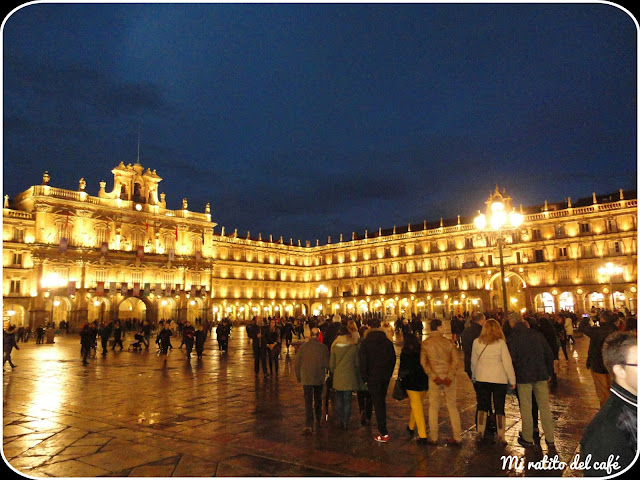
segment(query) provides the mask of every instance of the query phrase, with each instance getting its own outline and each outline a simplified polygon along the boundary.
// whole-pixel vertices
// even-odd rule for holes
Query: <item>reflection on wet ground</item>
[[[348,431],[340,430],[331,415],[327,426],[311,436],[302,436],[304,409],[302,390],[293,373],[294,347],[288,356],[283,348],[279,376],[266,379],[254,375],[252,352],[243,328],[235,328],[228,353],[220,352],[214,339],[208,339],[203,360],[189,359],[174,337],[174,349],[166,356],[158,356],[154,347],[138,352],[122,350],[90,358],[86,367],[81,363],[79,337],[74,335],[56,337],[55,344],[22,343],[12,358],[18,366],[14,371],[7,365],[3,375],[3,452],[6,460],[15,470],[34,477],[153,476],[357,476],[581,476],[580,471],[527,469],[527,461],[538,459],[547,452],[543,437],[540,447],[526,451],[516,441],[521,427],[516,398],[507,398],[507,447],[489,443],[478,446],[474,441],[475,396],[470,382],[461,367],[458,379],[458,402],[464,434],[462,448],[451,448],[442,440],[438,446],[418,445],[406,432],[409,404],[387,399],[390,440],[386,445],[373,442],[374,426],[361,427],[355,397]],[[578,338],[567,362],[561,354],[558,370],[559,383],[552,392],[552,409],[556,422],[556,446],[560,460],[569,463],[575,454],[582,432],[596,412],[598,404],[590,376],[585,367],[588,338]],[[443,406],[440,425],[441,439],[450,435],[450,424]],[[512,455],[519,460],[504,464],[505,455]],[[399,354],[401,339],[395,344]]]

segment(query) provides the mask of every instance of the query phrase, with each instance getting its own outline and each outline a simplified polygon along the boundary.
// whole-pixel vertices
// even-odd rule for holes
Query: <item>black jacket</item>
[[[395,350],[393,344],[382,329],[371,329],[367,333],[362,341],[359,352],[360,372],[363,381],[370,384],[381,384],[389,381],[394,371],[396,360]]]
[[[585,461],[586,455],[591,455],[590,468],[583,471],[584,476],[605,476],[620,472],[633,462],[637,447],[637,397],[613,382],[610,395],[607,400],[586,429],[580,443],[581,461]],[[592,468],[595,462],[606,464],[611,454],[621,468],[615,471],[609,472]]]
[[[461,335],[461,339],[462,347],[464,354],[464,367],[465,371],[470,378],[472,377],[471,366],[471,357],[473,345],[474,340],[480,336],[482,330],[482,326],[478,322],[471,321],[469,327],[465,328]]]
[[[424,391],[428,390],[428,377],[423,368],[420,362],[420,351],[411,353],[401,350],[400,361],[398,375],[402,380],[402,384],[405,389],[413,391]]]
[[[516,376],[516,383],[533,383],[546,380],[553,375],[554,370],[553,367],[554,356],[548,343],[543,334],[532,328],[528,328],[523,322],[519,322],[512,328],[507,340],[507,344],[511,357]]]
[[[323,336],[322,343],[330,350],[333,342],[337,337],[339,332],[342,325],[341,322],[330,322],[323,330]]]
[[[602,347],[607,336],[611,333],[617,331],[616,325],[610,322],[601,321],[600,326],[589,326],[589,317],[584,317],[580,324],[578,330],[588,336],[590,340],[586,363],[586,367],[596,373],[605,374],[609,373],[605,367],[602,355]]]

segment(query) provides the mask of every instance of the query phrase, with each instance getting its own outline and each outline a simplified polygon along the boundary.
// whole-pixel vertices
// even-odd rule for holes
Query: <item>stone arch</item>
[[[8,318],[8,323],[17,327],[22,326],[26,326],[28,323],[26,316],[26,309],[22,305],[16,304],[9,304],[3,303],[3,319]]]
[[[110,311],[112,307],[112,302],[107,297],[97,296],[89,300],[88,305],[87,319],[90,323],[95,320],[108,322],[111,320],[110,315]]]
[[[152,310],[152,303],[145,297],[136,297],[132,296],[123,299],[118,306],[117,313],[117,320],[124,321],[136,318],[141,322],[147,319],[147,315],[150,310]]]

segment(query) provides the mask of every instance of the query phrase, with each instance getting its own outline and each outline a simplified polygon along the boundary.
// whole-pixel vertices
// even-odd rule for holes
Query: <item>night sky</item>
[[[158,172],[169,209],[179,209],[185,196],[192,211],[202,212],[210,201],[213,220],[228,233],[288,239],[325,243],[358,233],[476,214],[497,182],[508,190],[516,205],[534,205],[637,187],[637,75],[636,26],[626,11],[606,4],[90,4],[36,4],[21,8],[5,19],[3,35],[3,189],[10,197],[40,182],[47,169],[53,186],[77,190],[79,177],[85,177],[89,194],[97,195],[101,179],[113,190],[112,167],[136,162],[140,137],[140,163]]]

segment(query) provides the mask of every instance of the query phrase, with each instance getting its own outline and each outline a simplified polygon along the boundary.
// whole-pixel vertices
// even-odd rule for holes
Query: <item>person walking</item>
[[[160,349],[159,353],[163,355],[167,354],[170,347],[170,338],[172,335],[172,331],[167,324],[168,323],[163,323],[160,331],[158,332],[156,342],[159,346]]]
[[[386,421],[386,396],[390,380],[394,371],[396,360],[396,356],[393,344],[387,337],[385,330],[380,327],[380,319],[372,319],[370,323],[371,329],[367,331],[360,348],[359,353],[360,374],[368,389],[376,416],[377,426],[379,433],[373,437],[375,441],[385,443],[389,441],[389,436]]]
[[[6,362],[8,361],[12,369],[18,367],[12,362],[11,355],[13,348],[19,350],[16,340],[16,328],[14,325],[10,325],[7,330],[3,330],[3,369]]]
[[[586,362],[586,367],[590,370],[594,383],[596,394],[602,407],[607,400],[612,383],[610,375],[604,364],[602,353],[602,347],[607,336],[617,330],[615,323],[617,317],[611,312],[605,311],[600,314],[601,321],[598,327],[595,323],[591,326],[589,317],[584,317],[579,325],[578,330],[590,338]]]
[[[191,357],[191,353],[193,349],[194,343],[195,333],[195,329],[188,320],[184,324],[182,328],[182,337],[183,337],[182,341],[186,348],[187,359]]]
[[[322,392],[326,374],[329,368],[329,350],[325,345],[318,341],[319,329],[315,327],[310,329],[310,339],[300,346],[295,357],[294,368],[297,381],[302,384],[305,404],[305,426],[303,430],[303,435],[309,435],[312,433],[315,419],[317,429],[321,426],[322,408]]]
[[[80,338],[81,347],[82,365],[88,365],[87,359],[93,344],[95,340],[95,334],[91,327],[90,323],[85,323],[81,329],[80,334],[79,332]]]
[[[339,332],[339,334],[333,343],[330,352],[330,363],[329,367],[333,378],[333,387],[336,391],[336,411],[340,428],[344,430],[348,430],[348,424],[351,412],[351,401],[352,393],[358,390],[359,384],[358,342],[359,336],[356,330],[350,330],[344,325]],[[355,323],[351,322],[355,328]]]
[[[442,320],[435,319],[430,322],[430,334],[422,344],[421,353],[421,364],[429,379],[428,393],[429,407],[429,444],[438,444],[438,419],[441,399],[443,395],[448,411],[452,429],[452,436],[446,440],[448,445],[459,447],[461,443],[461,424],[456,402],[456,391],[457,387],[456,372],[458,365],[458,358],[457,349],[452,340],[443,336]]]
[[[476,443],[483,440],[488,417],[492,402],[495,408],[497,428],[497,438],[499,444],[506,445],[505,433],[506,429],[505,402],[508,387],[516,389],[516,377],[511,358],[501,326],[496,320],[490,319],[484,323],[480,336],[474,340],[472,349],[471,364],[472,377],[477,394],[477,408],[478,414]]]
[[[426,396],[429,387],[428,378],[420,362],[421,342],[415,335],[409,335],[404,337],[404,344],[400,356],[400,362],[398,376],[407,393],[410,405],[410,414],[407,429],[412,438],[416,429],[418,432],[418,444],[427,443],[427,436],[423,405],[423,401]]]
[[[281,332],[282,339],[284,339],[287,353],[289,356],[289,349],[292,343],[293,339],[293,329],[294,331],[293,322],[293,318],[289,317],[286,322],[283,326]]]
[[[113,332],[114,342],[113,344],[112,351],[115,351],[115,347],[118,345],[120,346],[120,350],[121,352],[123,348],[122,335],[122,330],[119,321],[116,321],[114,327]]]
[[[512,312],[508,314],[509,325],[511,330],[507,339],[507,344],[516,376],[517,393],[522,421],[522,432],[517,442],[526,448],[534,446],[534,425],[532,409],[532,398],[535,398],[540,414],[549,456],[551,457],[555,451],[554,434],[554,425],[550,407],[548,382],[553,374],[553,354],[549,345],[543,334],[534,328],[530,328],[525,324],[521,315],[517,312]]]
[[[277,320],[273,317],[271,320],[264,339],[266,343],[267,348],[266,352],[268,357],[269,370],[270,376],[278,376],[279,358],[281,343],[280,330],[277,326]]]
[[[575,342],[573,335],[574,331],[574,321],[571,315],[574,315],[572,314],[566,316],[564,320],[565,332],[566,332],[567,340],[568,341],[574,346]]]
[[[195,347],[196,352],[198,361],[202,359],[207,332],[203,327],[202,323],[199,323],[197,328],[194,333]]]
[[[620,472],[633,463],[637,452],[637,391],[638,369],[637,337],[634,333],[624,332],[615,332],[607,336],[603,345],[603,357],[605,366],[613,375],[611,394],[585,431],[580,442],[580,451],[583,462],[588,455],[592,457],[591,468],[583,470],[584,476],[593,476],[602,477]],[[617,471],[605,470],[611,456],[616,459]]]
[[[567,345],[568,337],[566,332],[564,319],[560,315],[556,315],[552,318],[554,319],[553,326],[555,330],[561,349],[564,355],[566,361],[568,361]]]
[[[267,354],[267,345],[265,339],[268,327],[265,327],[262,317],[256,317],[256,326],[251,330],[252,334],[252,347],[254,359],[254,371],[257,376],[259,372],[260,365],[261,363],[263,372],[265,379],[269,376],[267,372],[266,358]]]

